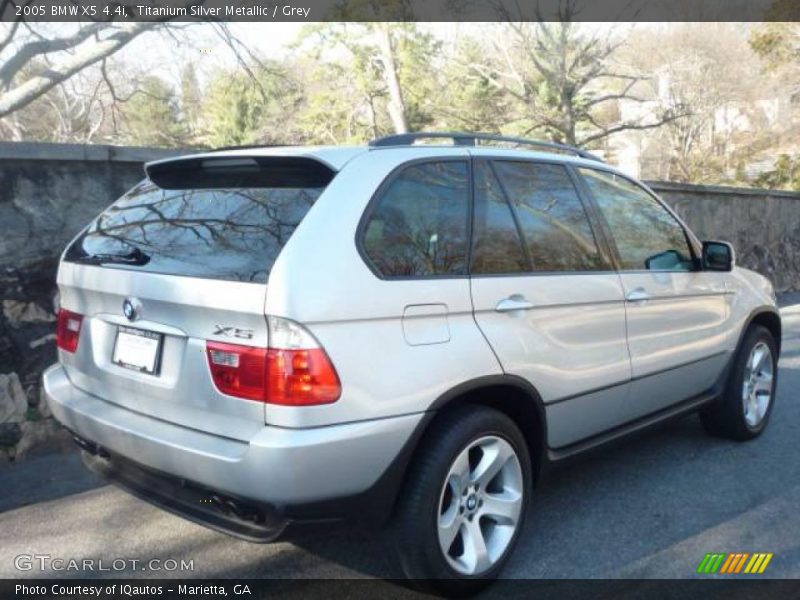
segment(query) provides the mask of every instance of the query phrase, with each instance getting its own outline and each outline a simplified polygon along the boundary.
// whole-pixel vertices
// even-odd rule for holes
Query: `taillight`
[[[70,353],[74,353],[78,346],[83,319],[83,315],[69,311],[61,308],[58,313],[56,329],[56,343],[57,347]]]
[[[212,376],[217,388],[223,393],[247,399],[263,401],[266,381],[266,349],[213,342],[207,342],[207,353]]]
[[[212,377],[218,389],[225,394],[247,399],[288,406],[305,406],[325,404],[335,402],[341,394],[341,385],[336,371],[327,354],[312,335],[297,323],[276,317],[269,317],[269,348],[260,348],[207,341],[207,353]]]
[[[339,379],[324,349],[277,349],[269,348],[267,358],[268,369],[266,402],[276,404],[294,406],[303,406],[325,404],[335,402],[339,397],[341,392]]]

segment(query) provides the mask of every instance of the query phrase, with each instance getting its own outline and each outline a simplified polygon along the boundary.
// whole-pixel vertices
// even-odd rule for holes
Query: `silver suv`
[[[134,493],[193,520],[248,540],[268,543],[299,524],[342,519],[375,527],[386,524],[405,576],[467,587],[496,576],[519,536],[535,480],[551,464],[672,417],[698,410],[709,432],[743,441],[763,432],[774,403],[782,324],[769,280],[734,265],[733,249],[724,242],[701,242],[649,189],[581,150],[558,145],[477,134],[425,134],[392,135],[362,147],[241,148],[148,163],[145,179],[107,209],[68,246],[59,268],[58,362],[43,375],[51,410],[82,446],[87,465]]]

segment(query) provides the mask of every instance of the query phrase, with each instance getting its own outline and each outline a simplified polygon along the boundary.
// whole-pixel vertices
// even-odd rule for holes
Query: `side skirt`
[[[669,420],[675,419],[697,410],[706,405],[715,401],[720,394],[720,390],[716,386],[709,391],[659,411],[622,425],[618,427],[566,446],[557,448],[548,448],[547,453],[548,462],[555,463],[571,458],[588,451],[657,425]]]

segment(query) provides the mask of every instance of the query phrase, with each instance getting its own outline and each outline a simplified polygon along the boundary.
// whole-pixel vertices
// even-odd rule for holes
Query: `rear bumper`
[[[43,377],[45,395],[55,417],[79,437],[100,446],[111,454],[173,478],[190,481],[206,489],[274,507],[282,514],[291,514],[291,507],[319,505],[364,494],[380,484],[382,477],[405,451],[425,413],[391,418],[305,429],[290,429],[268,426],[261,429],[247,442],[217,436],[153,418],[110,403],[84,392],[73,385],[60,364],[47,369]]]
[[[76,437],[76,442],[84,449],[83,461],[90,470],[102,476],[134,495],[163,509],[208,527],[251,542],[262,543],[274,541],[282,535],[291,521],[281,510],[269,505],[257,504],[225,496],[187,481],[148,469],[128,459],[111,455],[104,449],[86,440]]]

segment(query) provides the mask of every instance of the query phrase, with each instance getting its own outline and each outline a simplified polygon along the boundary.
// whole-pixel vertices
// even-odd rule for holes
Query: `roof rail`
[[[375,148],[399,146],[413,146],[418,139],[451,139],[456,146],[478,146],[478,141],[494,141],[539,147],[548,150],[553,150],[566,153],[570,153],[580,157],[600,162],[604,162],[601,158],[591,153],[576,147],[559,143],[482,133],[454,132],[413,132],[407,133],[390,135],[375,139],[369,142],[370,146]]]

